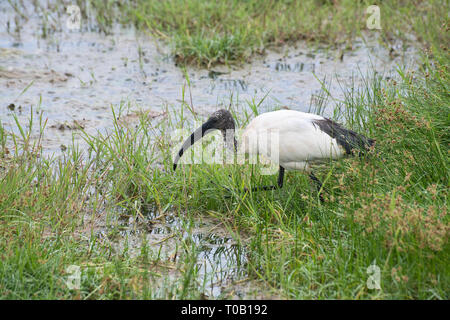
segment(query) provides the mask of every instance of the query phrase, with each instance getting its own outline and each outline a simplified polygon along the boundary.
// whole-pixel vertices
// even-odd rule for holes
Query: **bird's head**
[[[222,133],[227,146],[228,147],[234,149],[234,151],[237,151],[237,142],[235,136],[235,123],[232,114],[228,110],[223,109],[215,111],[202,126],[196,129],[191,135],[188,139],[186,139],[181,148],[174,159],[173,168],[174,172],[176,170],[178,161],[187,149],[204,136],[214,130],[220,130]]]

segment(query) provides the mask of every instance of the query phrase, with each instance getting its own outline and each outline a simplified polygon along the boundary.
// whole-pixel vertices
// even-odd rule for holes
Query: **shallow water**
[[[87,238],[93,234],[101,241],[102,245],[111,246],[114,254],[120,255],[125,253],[131,257],[140,256],[144,243],[150,248],[156,263],[167,264],[174,267],[163,272],[163,277],[151,285],[156,287],[164,285],[164,281],[182,279],[183,275],[175,265],[183,261],[189,255],[196,260],[195,265],[197,272],[195,280],[203,295],[207,298],[236,297],[245,297],[248,283],[241,280],[246,278],[246,250],[232,238],[219,220],[208,217],[198,217],[192,220],[181,218],[171,213],[158,217],[150,211],[143,214],[145,218],[128,216],[122,209],[112,214],[103,213],[94,217],[86,215],[86,220],[90,227],[86,232]]]
[[[43,112],[44,119],[48,119],[43,147],[44,153],[61,153],[61,145],[71,145],[72,134],[79,126],[91,134],[107,129],[112,123],[111,106],[130,114],[137,110],[151,110],[156,117],[167,106],[181,106],[182,89],[186,82],[183,71],[175,65],[166,46],[147,36],[137,34],[134,30],[117,28],[113,34],[106,36],[97,32],[81,32],[68,30],[62,22],[60,31],[49,33],[46,39],[42,39],[42,19],[28,5],[29,21],[21,20],[8,3],[3,2],[0,6],[0,21],[7,21],[0,26],[0,119],[10,130],[17,131],[12,115],[16,113],[21,124],[26,126],[31,112]],[[396,48],[395,54],[373,42],[369,44],[357,40],[351,52],[309,48],[305,43],[268,52],[265,57],[256,57],[252,63],[242,66],[219,67],[209,70],[187,69],[191,85],[192,102],[196,112],[206,115],[219,108],[228,106],[231,98],[243,107],[247,107],[246,101],[259,101],[267,96],[259,108],[269,110],[282,106],[301,111],[308,111],[322,91],[321,81],[325,80],[327,88],[333,97],[323,112],[330,115],[337,101],[343,96],[341,86],[361,84],[361,79],[374,69],[389,76],[398,65],[410,65],[414,56],[414,48]],[[20,21],[20,32],[16,32],[16,21]],[[184,99],[191,104],[189,92]],[[53,17],[63,22],[67,17]],[[36,125],[33,133],[39,133]]]

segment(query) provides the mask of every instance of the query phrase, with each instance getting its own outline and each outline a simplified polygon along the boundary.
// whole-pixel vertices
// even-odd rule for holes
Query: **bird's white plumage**
[[[240,147],[240,152],[254,155],[259,154],[282,166],[288,170],[309,170],[308,162],[320,159],[338,158],[342,156],[344,152],[335,139],[319,129],[313,122],[315,120],[324,120],[323,116],[291,110],[280,110],[278,111],[264,113],[253,119],[245,129],[242,135],[242,141]],[[277,150],[273,150],[274,146],[278,146]]]

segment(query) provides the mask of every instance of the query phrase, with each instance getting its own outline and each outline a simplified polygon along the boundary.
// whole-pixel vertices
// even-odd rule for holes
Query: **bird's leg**
[[[324,202],[324,200],[322,194],[320,192],[322,188],[322,182],[315,176],[313,172],[310,172],[309,175],[310,179],[315,183],[317,190],[319,194],[320,201],[323,202]]]
[[[278,180],[277,179],[278,187],[281,188],[282,188],[284,179],[284,174],[285,170],[284,167],[280,166]]]
[[[257,191],[262,191],[273,190],[277,189],[282,188],[284,179],[284,174],[285,170],[284,167],[280,166],[279,168],[279,172],[277,184],[275,187],[275,185],[269,186],[263,186],[253,187],[251,190],[252,192]],[[246,192],[250,191],[246,188],[244,188],[244,191]]]

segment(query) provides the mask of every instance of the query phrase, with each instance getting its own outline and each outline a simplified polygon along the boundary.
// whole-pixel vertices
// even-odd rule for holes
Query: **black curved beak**
[[[187,149],[191,147],[194,143],[201,139],[205,135],[215,129],[218,129],[213,126],[213,121],[209,120],[208,121],[204,123],[201,127],[197,128],[191,135],[190,137],[186,139],[181,148],[177,154],[174,160],[173,167],[174,172],[177,168],[177,164],[179,160]]]

